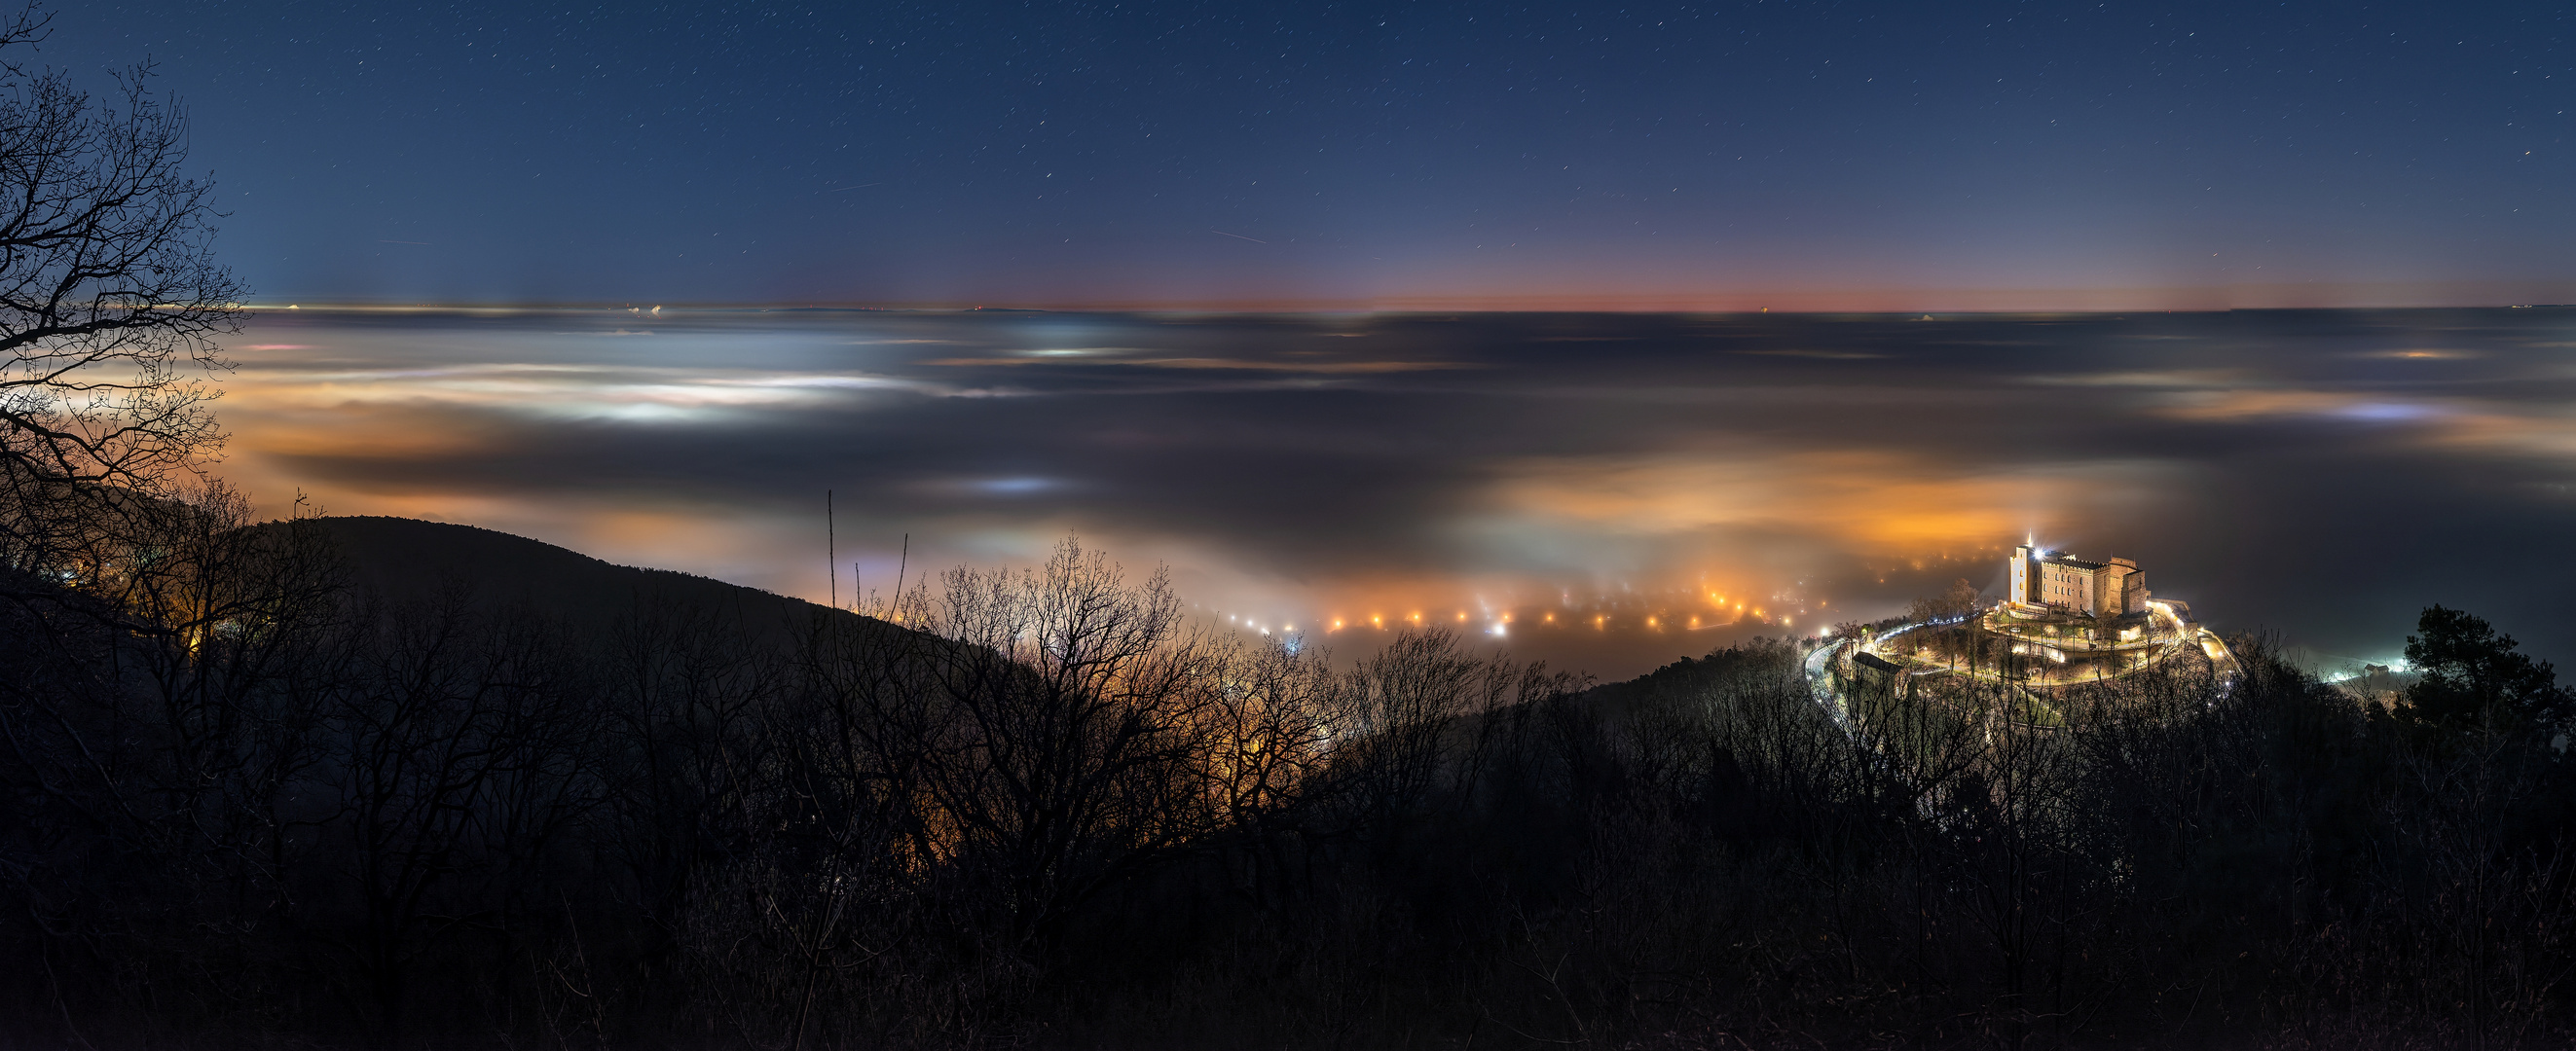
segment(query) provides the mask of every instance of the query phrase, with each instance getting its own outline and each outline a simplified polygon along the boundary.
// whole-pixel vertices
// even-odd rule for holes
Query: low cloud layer
[[[2271,627],[2330,655],[2389,657],[2424,604],[2481,611],[2547,656],[2576,656],[2576,614],[2557,598],[2576,573],[2549,559],[2576,514],[2574,314],[2549,310],[1920,318],[1472,315],[1258,317],[981,313],[666,311],[642,326],[627,312],[302,312],[254,320],[223,406],[235,439],[225,472],[275,509],[303,490],[333,513],[407,513],[509,529],[621,561],[689,570],[819,599],[825,595],[823,492],[834,490],[842,588],[890,586],[908,533],[907,574],[963,562],[1030,561],[1069,531],[1139,567],[1168,563],[1190,598],[1232,623],[1363,648],[1369,622],[1439,621],[1606,675],[1624,675],[1746,632],[1794,631],[1883,614],[1957,576],[1990,585],[2004,548],[2028,532],[2081,553],[2138,557],[2155,587],[2226,628]]]

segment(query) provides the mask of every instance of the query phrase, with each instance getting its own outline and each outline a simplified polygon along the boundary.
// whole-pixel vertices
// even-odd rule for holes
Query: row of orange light
[[[1368,627],[1380,629],[1385,628],[1385,616],[1373,615],[1368,620]],[[1328,631],[1338,631],[1350,626],[1345,618],[1334,618]],[[1663,616],[1649,616],[1644,619],[1645,627],[1662,627]],[[1591,620],[1596,628],[1606,628],[1608,615],[1594,615]],[[1406,622],[1417,625],[1425,623],[1423,614],[1417,612],[1405,618]],[[1688,628],[1697,629],[1703,626],[1703,618],[1698,616],[1688,618]],[[1502,614],[1493,621],[1498,625],[1512,623],[1512,614]],[[1557,622],[1556,615],[1552,612],[1542,615],[1543,623],[1552,625]],[[1756,619],[1765,619],[1768,615],[1765,610],[1755,609],[1749,614]],[[1459,612],[1456,619],[1462,623],[1469,621],[1468,613]],[[1783,616],[1779,622],[1784,625],[1792,625],[1795,619]]]
[[[1719,610],[1736,614],[1734,619],[1715,623],[1739,623],[1747,617],[1762,620],[1771,619],[1765,608],[1749,608],[1744,601],[1729,602],[1726,596],[1716,591],[1708,591],[1705,598]],[[1513,622],[1514,614],[1504,613],[1491,618],[1490,631],[1503,635],[1505,627]],[[1399,619],[1399,624],[1423,625],[1429,622],[1426,612],[1415,611]],[[1370,615],[1362,626],[1382,630],[1387,626],[1388,616],[1382,613]],[[1351,618],[1338,617],[1331,619],[1327,633],[1341,631],[1355,626]],[[1657,614],[1642,618],[1645,628],[1663,629],[1667,614]],[[1702,616],[1693,616],[1687,619],[1687,628],[1694,629],[1715,625]],[[1593,628],[1606,631],[1610,617],[1606,613],[1591,616]],[[1472,619],[1469,611],[1461,610],[1455,613],[1455,621],[1463,625]],[[1543,624],[1554,625],[1558,623],[1558,613],[1549,612],[1542,615]],[[1260,627],[1248,618],[1228,617],[1244,627]],[[1785,626],[1794,626],[1794,617],[1782,616],[1777,623]],[[1282,626],[1282,633],[1293,633],[1293,626]]]

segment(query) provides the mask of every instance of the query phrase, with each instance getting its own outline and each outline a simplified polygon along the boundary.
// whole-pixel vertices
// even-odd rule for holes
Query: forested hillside
[[[2064,728],[2030,726],[1972,698],[1910,735],[1846,726],[1807,689],[1797,642],[1754,642],[1604,687],[1483,655],[1436,631],[1345,661],[1200,627],[1160,578],[1134,576],[1072,543],[1028,572],[951,569],[862,618],[699,578],[616,567],[500,533],[376,518],[253,524],[220,493],[131,506],[122,539],[49,573],[10,568],[0,594],[0,937],[4,1028],[29,1046],[1187,1047],[1468,1046],[2559,1046],[2570,1034],[2570,801],[2555,680],[2465,614],[2428,612],[2417,690],[2392,710],[2311,680],[2245,638],[2241,680],[2147,677],[2062,699]]]

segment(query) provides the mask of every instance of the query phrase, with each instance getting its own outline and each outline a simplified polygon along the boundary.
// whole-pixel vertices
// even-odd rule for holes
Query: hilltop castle
[[[2079,559],[2058,551],[2044,550],[2027,543],[2016,547],[2009,563],[2009,591],[2007,601],[2020,608],[2091,616],[2105,614],[2116,616],[2146,612],[2149,596],[2143,572],[2133,560],[2115,557],[2105,564]]]

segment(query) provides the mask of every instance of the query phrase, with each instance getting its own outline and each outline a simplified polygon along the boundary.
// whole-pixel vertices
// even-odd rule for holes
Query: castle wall
[[[2116,615],[2144,613],[2149,596],[2143,573],[2132,559],[2116,558],[2099,565],[2066,557],[2063,553],[2048,552],[2027,544],[2016,547],[2008,566],[2009,579],[2007,601],[2086,615],[2106,612]]]
[[[2090,614],[2100,607],[2099,584],[2095,570],[2044,559],[2041,564],[2041,603],[2052,608]]]

